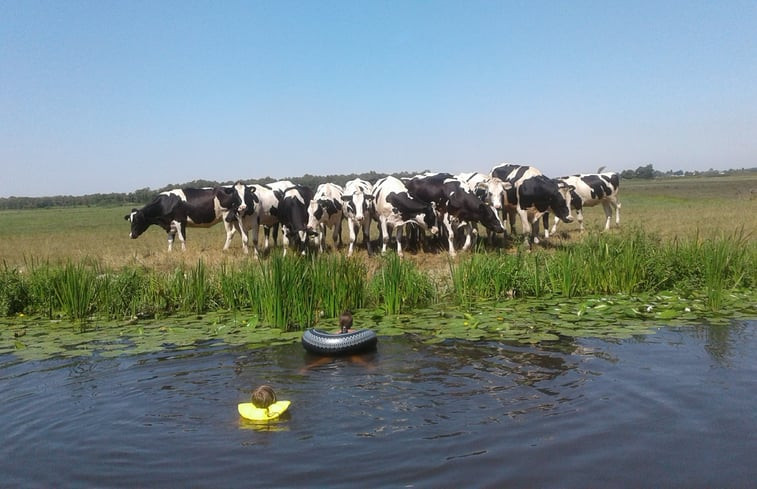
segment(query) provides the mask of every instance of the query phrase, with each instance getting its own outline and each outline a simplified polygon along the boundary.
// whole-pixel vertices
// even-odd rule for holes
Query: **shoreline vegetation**
[[[393,252],[369,257],[363,248],[347,259],[345,249],[301,257],[275,248],[258,260],[236,248],[222,253],[222,230],[189,229],[186,252],[167,252],[164,232],[156,227],[137,240],[129,240],[127,226],[123,223],[124,207],[81,207],[0,212],[0,353],[18,351],[43,340],[35,331],[47,328],[60,338],[72,331],[80,344],[85,336],[131,337],[156,333],[154,345],[185,344],[210,338],[245,344],[297,340],[305,327],[330,325],[344,308],[351,308],[359,325],[375,328],[379,334],[419,333],[433,342],[451,338],[483,339],[490,338],[529,342],[556,340],[562,336],[633,334],[656,325],[757,317],[757,198],[757,174],[750,177],[684,178],[621,183],[621,227],[600,233],[605,218],[600,207],[585,209],[586,233],[565,224],[547,243],[528,250],[517,237],[493,248],[480,239],[476,250],[451,258],[443,251],[408,253],[402,260]]]
[[[580,297],[670,293],[699,300],[702,317],[736,307],[727,300],[732,292],[757,290],[757,245],[744,230],[707,239],[697,237],[667,242],[638,228],[611,233],[589,233],[579,241],[549,249],[488,251],[480,249],[456,260],[438,252],[432,264],[399,258],[396,254],[347,258],[343,253],[283,256],[277,249],[261,260],[223,261],[210,267],[201,256],[194,264],[178,264],[175,268],[162,270],[140,265],[128,265],[112,270],[95,260],[73,261],[57,264],[30,262],[23,269],[5,264],[0,270],[0,317],[27,316],[84,323],[88,321],[133,321],[142,318],[166,319],[174,315],[199,315],[220,311],[248,314],[257,318],[256,322],[290,331],[317,325],[322,318],[336,318],[344,308],[381,310],[386,315],[409,313],[416,309],[451,304],[466,312],[473,312],[479,302],[558,297],[571,300]]]

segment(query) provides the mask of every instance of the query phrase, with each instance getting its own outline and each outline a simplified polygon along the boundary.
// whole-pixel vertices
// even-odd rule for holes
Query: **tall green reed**
[[[95,308],[95,303],[100,287],[96,272],[91,268],[82,264],[76,264],[69,262],[52,276],[52,289],[58,305],[68,319],[81,322],[88,318]]]
[[[471,308],[475,303],[483,298],[487,299],[502,300],[513,296],[518,285],[522,256],[512,256],[504,254],[491,254],[477,253],[456,262],[449,260],[450,274],[452,285],[452,293],[457,304],[467,309]]]
[[[410,311],[414,308],[426,306],[434,302],[435,294],[434,284],[428,275],[420,271],[411,262],[403,260],[395,254],[389,254],[381,258],[382,265],[372,278],[370,288],[372,296],[382,307],[386,314],[397,314]]]

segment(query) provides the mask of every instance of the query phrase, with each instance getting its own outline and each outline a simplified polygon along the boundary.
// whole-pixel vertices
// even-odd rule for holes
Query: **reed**
[[[97,280],[97,275],[93,269],[83,264],[68,263],[52,275],[52,290],[58,305],[66,317],[72,321],[81,322],[88,318],[95,306],[95,301],[100,290],[100,284]]]
[[[148,271],[135,267],[125,267],[120,270],[102,275],[99,280],[100,293],[98,297],[97,309],[101,316],[105,316],[109,319],[135,318],[142,310],[144,306],[143,296],[149,284]]]
[[[494,254],[472,254],[456,263],[452,260],[448,260],[452,285],[452,293],[456,303],[466,309],[470,309],[480,298],[503,300],[513,296],[517,287],[522,264],[522,255]]]
[[[702,266],[703,279],[708,308],[716,313],[721,308],[725,295],[730,291],[740,286],[751,270],[755,269],[755,261],[749,258],[747,242],[744,236],[743,229],[730,237],[721,236],[715,239],[705,241],[702,245],[702,256],[706,258]]]
[[[410,311],[414,308],[426,306],[434,303],[436,297],[434,285],[429,276],[421,271],[409,261],[404,260],[395,254],[389,254],[381,258],[382,262],[379,268],[372,278],[370,286],[371,293],[374,299],[386,314],[397,314]]]

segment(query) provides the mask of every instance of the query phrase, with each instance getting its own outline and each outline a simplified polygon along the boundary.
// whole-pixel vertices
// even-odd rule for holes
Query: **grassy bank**
[[[231,311],[248,316],[253,322],[291,330],[317,324],[323,318],[333,318],[343,309],[377,308],[387,314],[398,314],[420,308],[452,303],[463,310],[473,310],[481,301],[505,301],[516,298],[574,297],[649,294],[670,291],[684,297],[702,297],[703,314],[720,312],[732,292],[757,290],[757,245],[744,231],[705,239],[697,236],[666,241],[639,228],[615,233],[591,233],[571,244],[538,251],[494,252],[479,251],[454,260],[445,257],[445,266],[437,269],[389,254],[383,257],[349,259],[337,252],[318,257],[282,256],[277,251],[264,260],[247,260],[242,264],[229,260],[210,266],[202,259],[167,270],[132,264],[113,269],[93,260],[73,261],[64,264],[32,263],[22,269],[6,265],[0,272],[0,314],[10,316],[21,314],[82,322],[93,319],[123,321],[186,314],[200,315],[213,311]]]

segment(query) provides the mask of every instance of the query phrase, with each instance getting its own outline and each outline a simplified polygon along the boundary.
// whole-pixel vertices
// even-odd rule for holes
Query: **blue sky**
[[[652,163],[659,170],[756,167],[757,156],[757,1],[356,1],[137,1],[65,1],[1,0],[0,11],[0,197],[125,192],[200,179],[223,180],[378,171],[485,171],[502,162],[534,165],[550,176],[596,171],[601,165],[618,171]]]

